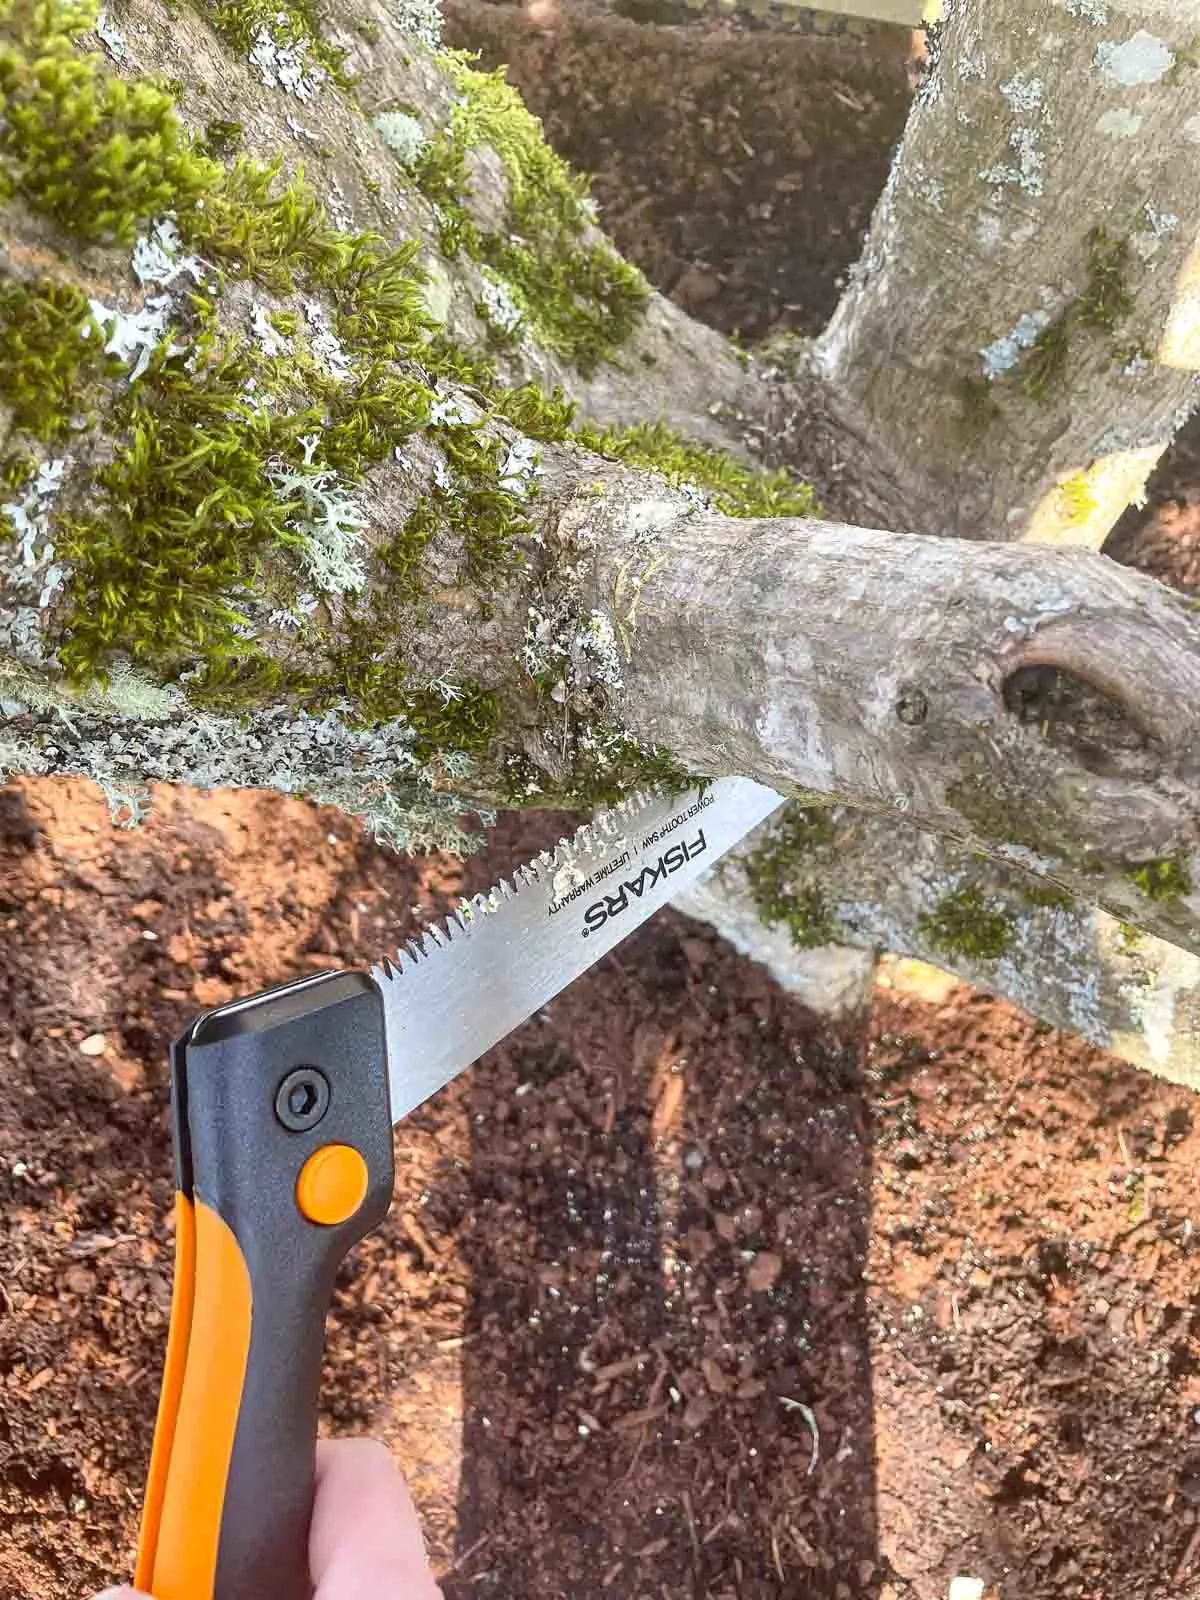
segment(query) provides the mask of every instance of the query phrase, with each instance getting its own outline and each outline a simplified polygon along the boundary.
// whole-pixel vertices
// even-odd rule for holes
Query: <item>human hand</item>
[[[385,1446],[368,1439],[323,1441],[318,1445],[316,1498],[309,1547],[316,1600],[442,1600],[429,1566],[417,1515],[405,1483]],[[96,1600],[146,1600],[130,1588],[119,1588],[98,1596]]]

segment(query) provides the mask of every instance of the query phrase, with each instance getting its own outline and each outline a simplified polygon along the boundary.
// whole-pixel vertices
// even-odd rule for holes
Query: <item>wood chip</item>
[[[648,1407],[629,1413],[615,1421],[611,1426],[614,1432],[631,1432],[666,1417],[669,1408],[667,1404],[662,1404]]]
[[[730,1387],[730,1378],[723,1370],[715,1359],[711,1357],[703,1357],[700,1364],[701,1370],[708,1388],[713,1394],[720,1395],[727,1393]]]
[[[782,1259],[776,1252],[763,1251],[756,1254],[748,1269],[746,1276],[747,1287],[752,1292],[763,1292],[770,1289],[777,1281],[782,1270]]]
[[[683,1075],[677,1071],[666,1076],[652,1115],[651,1128],[652,1137],[657,1140],[664,1138],[669,1134],[675,1123],[683,1101],[685,1082]]]

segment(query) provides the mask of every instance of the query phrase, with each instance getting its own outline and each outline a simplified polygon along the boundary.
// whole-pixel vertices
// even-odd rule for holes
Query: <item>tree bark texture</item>
[[[1015,548],[876,532],[831,524],[743,523],[690,517],[665,533],[658,567],[640,589],[636,632],[620,701],[631,727],[677,751],[692,768],[747,772],[784,792],[807,789],[894,814],[1054,877],[1085,897],[1194,949],[1200,903],[1192,888],[1200,797],[1200,661],[1196,614],[1181,597],[1090,552]],[[1138,861],[1177,857],[1183,868],[1179,894],[1150,904],[1132,875]],[[619,535],[597,546],[605,577],[616,593],[624,562]]]
[[[815,350],[815,362],[847,424],[889,462],[903,502],[921,507],[924,528],[974,539],[1082,543],[1098,548],[1195,402],[1200,330],[1196,242],[1200,229],[1200,74],[1195,47],[1200,11],[1193,0],[993,0],[987,5],[951,0],[936,38],[932,71],[919,95],[852,283]]]

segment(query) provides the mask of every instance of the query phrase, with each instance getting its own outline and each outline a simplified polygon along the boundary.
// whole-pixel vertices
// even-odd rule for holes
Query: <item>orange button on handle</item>
[[[336,1226],[348,1221],[360,1208],[367,1194],[369,1179],[367,1163],[359,1151],[351,1146],[332,1143],[318,1150],[306,1161],[297,1181],[296,1198],[299,1209],[308,1220],[321,1226]]]

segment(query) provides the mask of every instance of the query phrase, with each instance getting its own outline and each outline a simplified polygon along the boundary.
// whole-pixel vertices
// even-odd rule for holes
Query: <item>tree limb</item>
[[[935,42],[934,64],[916,103],[852,282],[816,347],[814,364],[847,428],[865,435],[929,530],[973,538],[1101,543],[1126,505],[1135,499],[1196,397],[1197,342],[1195,241],[1200,217],[1200,182],[1190,131],[1195,109],[1195,5],[1125,0],[1119,5],[1066,4],[1059,0],[950,0]]]
[[[627,723],[644,737],[666,744],[693,770],[745,772],[788,793],[806,789],[893,813],[1051,877],[1084,898],[1188,948],[1197,948],[1196,848],[1200,832],[1200,617],[1183,597],[1087,551],[977,545],[817,523],[742,523],[699,515],[675,522],[655,547],[662,562],[639,590],[634,644],[618,703]],[[617,593],[631,544],[616,529],[597,544],[598,591]],[[1151,899],[1135,881],[1139,863],[1178,861],[1174,892]]]
[[[834,964],[826,940],[872,953],[891,951],[945,968],[977,987],[1002,994],[1042,1020],[1077,1033],[1162,1077],[1200,1089],[1200,957],[1137,931],[1106,913],[1047,890],[1044,883],[907,824],[838,808],[806,808],[801,816],[768,823],[722,867],[676,902],[682,910],[704,918],[820,1010],[830,997],[840,1006],[860,992],[864,977],[849,951]]]

